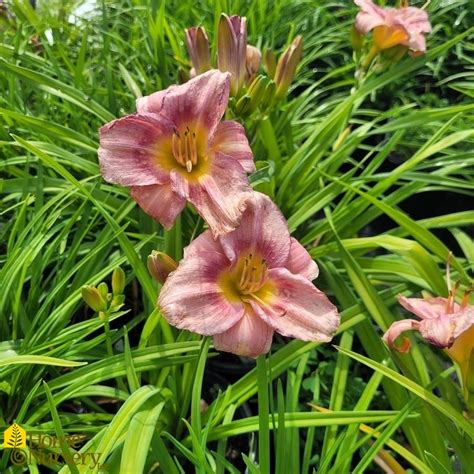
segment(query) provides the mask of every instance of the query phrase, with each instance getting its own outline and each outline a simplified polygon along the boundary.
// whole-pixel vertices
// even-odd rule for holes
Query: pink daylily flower
[[[424,33],[431,33],[431,26],[429,21],[427,12],[422,9],[414,7],[392,8],[382,8],[373,3],[372,0],[354,0],[354,3],[362,9],[357,15],[355,23],[355,27],[360,33],[365,34],[372,30],[374,35],[374,43],[377,48],[381,50],[389,48],[399,44],[406,46],[415,54],[420,54],[426,52],[426,43]]]
[[[213,69],[180,86],[173,86],[137,100],[137,113],[113,121],[100,128],[99,159],[102,173],[106,181],[130,187],[132,196],[145,211],[169,230],[188,200],[207,222],[215,237],[234,229],[239,223],[251,191],[246,174],[255,171],[252,153],[243,126],[233,121],[221,121],[228,102],[231,75]]]
[[[395,345],[396,338],[406,331],[413,330],[419,331],[422,337],[435,346],[450,349],[457,339],[474,325],[474,305],[467,305],[468,290],[460,305],[454,301],[455,291],[450,291],[449,298],[437,297],[425,299],[421,298],[407,298],[403,296],[399,296],[399,302],[405,309],[419,317],[421,321],[406,319],[393,323],[383,337],[384,341],[392,348],[404,353],[409,352],[410,342],[406,336],[400,346]]]
[[[255,192],[243,215],[240,225],[233,231],[214,240],[207,230],[185,249],[184,257],[176,270],[169,275],[160,293],[158,304],[169,323],[181,329],[185,329],[204,335],[213,335],[216,349],[250,357],[256,357],[269,351],[274,331],[286,336],[308,341],[330,341],[339,324],[339,316],[337,310],[327,297],[310,282],[318,275],[318,267],[303,246],[290,236],[285,219],[274,203],[265,195]]]

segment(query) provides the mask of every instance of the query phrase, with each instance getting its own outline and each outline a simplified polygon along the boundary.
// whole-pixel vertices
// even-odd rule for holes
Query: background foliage
[[[433,28],[426,56],[406,59],[356,86],[349,31],[357,10],[350,1],[150,1],[128,0],[99,3],[79,14],[76,2],[41,2],[35,11],[26,0],[16,0],[7,4],[0,18],[0,153],[0,430],[15,421],[33,434],[83,433],[82,452],[101,452],[106,472],[259,472],[255,433],[260,425],[256,397],[259,380],[253,361],[214,352],[207,341],[168,326],[155,308],[158,289],[143,264],[152,249],[161,249],[179,259],[183,248],[204,225],[190,208],[169,234],[138,209],[125,189],[106,184],[100,177],[97,161],[98,126],[135,110],[134,99],[176,83],[180,68],[188,68],[183,28],[203,23],[212,37],[221,11],[248,16],[250,44],[282,50],[296,34],[304,35],[304,57],[289,99],[268,116],[256,114],[244,119],[259,171],[251,178],[255,188],[270,195],[283,210],[294,236],[304,243],[322,270],[316,284],[338,305],[343,321],[334,342],[338,347],[276,338],[267,365],[270,388],[271,472],[380,472],[387,467],[423,472],[467,472],[473,462],[470,444],[474,429],[465,417],[455,371],[442,352],[411,336],[412,350],[406,356],[387,351],[379,336],[403,314],[396,301],[396,295],[447,294],[442,272],[450,249],[455,253],[452,278],[461,280],[461,290],[469,285],[474,262],[472,194],[474,165],[472,0],[433,0],[428,8]],[[112,353],[107,352],[104,324],[81,301],[80,286],[109,281],[112,270],[120,264],[127,274],[125,306],[111,320]],[[0,459],[0,472],[48,472],[33,459],[26,467],[13,467],[6,449]],[[90,472],[85,466],[65,465],[60,472]]]

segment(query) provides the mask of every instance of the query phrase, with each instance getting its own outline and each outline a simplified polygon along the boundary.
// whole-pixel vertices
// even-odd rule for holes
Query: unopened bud
[[[149,271],[153,278],[162,284],[164,284],[169,274],[175,270],[178,265],[171,257],[166,254],[162,252],[156,251],[152,251],[152,253],[148,256],[147,261],[147,266]]]
[[[269,81],[265,88],[262,98],[260,102],[260,107],[263,111],[264,110],[270,106],[274,98],[276,91],[276,86],[275,82],[273,80]]]
[[[193,27],[185,30],[188,52],[196,75],[200,74],[212,68],[208,37],[204,28],[202,27]]]
[[[275,75],[276,69],[276,57],[275,52],[271,49],[269,48],[265,50],[263,59],[264,61],[266,71],[268,76],[273,79]]]
[[[245,115],[250,112],[250,108],[251,98],[249,95],[243,95],[237,102],[235,108],[235,112],[239,115]]]
[[[257,108],[261,101],[263,97],[268,80],[265,76],[261,75],[256,77],[250,86],[247,93],[251,97],[250,104],[250,111],[253,112]]]
[[[115,268],[112,274],[112,291],[113,295],[119,295],[123,294],[126,282],[126,277],[124,271],[120,268],[122,267],[119,267]]]
[[[218,68],[223,72],[227,71],[231,73],[231,95],[236,97],[244,84],[246,72],[246,59],[247,33],[246,18],[235,15],[230,17],[223,13],[220,18],[218,27],[217,54]]]
[[[94,286],[86,285],[81,288],[81,294],[83,299],[88,306],[95,311],[98,312],[106,310],[107,306],[106,300],[102,296],[98,289]]]
[[[301,36],[297,36],[279,59],[277,65],[274,79],[277,87],[276,94],[276,99],[281,99],[286,93],[293,80],[297,66],[301,58],[303,43]]]
[[[104,301],[107,301],[108,299],[108,294],[109,292],[107,283],[103,282],[101,282],[98,286],[97,288]]]
[[[261,53],[259,49],[251,45],[247,45],[246,52],[246,74],[245,79],[247,84],[251,83],[251,82],[255,77],[258,70],[260,66],[261,60]]]

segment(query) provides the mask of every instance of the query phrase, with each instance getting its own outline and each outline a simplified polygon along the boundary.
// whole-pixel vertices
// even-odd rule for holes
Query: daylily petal
[[[217,152],[212,158],[211,169],[208,173],[200,177],[197,183],[187,182],[179,172],[171,171],[171,178],[172,188],[178,193],[189,200],[208,224],[215,237],[231,231],[237,227],[240,221],[247,202],[252,194],[245,172],[239,162]]]
[[[99,132],[100,138],[100,147],[98,151],[101,172],[106,181],[126,186],[139,185],[163,184],[169,180],[169,172],[160,166],[160,158],[166,158],[171,152],[169,139],[173,130],[173,124],[165,118],[154,114],[134,114],[113,121],[100,128]]]
[[[291,244],[288,262],[286,264],[286,268],[296,275],[300,275],[311,281],[318,277],[319,269],[316,263],[307,251],[293,236],[291,239]]]
[[[217,70],[210,70],[193,78],[186,83],[178,86],[171,87],[163,91],[154,94],[137,102],[137,106],[141,109],[150,110],[166,117],[178,128],[184,128],[188,125],[206,131],[209,136],[213,134],[226,109],[229,95],[230,81],[230,74],[221,72]]]
[[[355,22],[355,26],[358,31],[364,34],[368,33],[370,31],[377,26],[385,24],[385,13],[384,9],[377,6],[370,0],[354,0],[355,4],[360,7],[361,11],[357,14]]]
[[[151,94],[152,95],[141,97],[136,99],[136,107],[138,113],[159,113],[162,109],[164,97],[171,91],[179,87],[178,85],[172,85],[165,90],[161,90]]]
[[[131,196],[145,212],[163,225],[166,229],[170,229],[173,225],[177,216],[182,212],[186,204],[186,200],[177,194],[173,192],[169,183],[159,185],[137,186],[131,187]]]
[[[248,141],[244,128],[240,123],[233,121],[224,121],[219,124],[214,135],[211,146],[211,150],[215,152],[221,152],[238,161],[247,173],[251,173],[256,170],[253,158],[253,154]]]
[[[419,331],[423,338],[435,346],[443,348],[451,346],[454,341],[453,322],[449,315],[442,315],[436,318],[425,319],[419,323]]]
[[[402,17],[407,24],[407,29],[411,32],[430,33],[432,30],[427,11],[419,8],[413,7],[401,8],[403,9],[398,10],[398,18]]]
[[[275,287],[275,294],[268,298],[264,305],[251,300],[249,302],[256,313],[279,333],[285,336],[291,337],[306,341],[314,341],[327,342],[331,340],[339,325],[340,318],[336,308],[328,299],[325,294],[320,291],[305,278],[291,273],[288,269],[278,268],[269,271],[269,280]]]
[[[446,313],[447,299],[442,297],[430,298],[407,298],[403,296],[399,296],[398,301],[406,310],[416,315],[422,319],[437,318],[441,315]],[[455,302],[454,307],[454,311],[458,310],[459,306]]]
[[[234,231],[219,237],[225,253],[232,262],[236,262],[241,254],[250,251],[257,253],[265,260],[269,268],[283,267],[287,264],[291,243],[287,224],[281,212],[275,204],[265,195],[257,192],[253,192],[238,228]]]
[[[202,240],[207,244],[189,255],[181,261],[177,269],[169,275],[160,293],[158,304],[169,323],[176,327],[205,335],[221,334],[237,323],[244,316],[244,304],[240,302],[231,302],[226,299],[217,283],[218,276],[223,269],[228,267],[228,260],[219,250],[219,243],[212,244],[212,240],[203,236]]]
[[[254,358],[269,351],[272,343],[273,329],[250,310],[233,326],[223,333],[214,336],[214,345],[217,350],[233,353],[238,355],[250,357]]]
[[[387,344],[390,348],[395,349],[400,352],[404,353],[408,352],[411,345],[410,340],[406,337],[404,337],[401,345],[395,345],[395,341],[403,332],[413,330],[418,330],[420,323],[417,321],[410,319],[407,319],[394,322],[384,335],[383,339]]]

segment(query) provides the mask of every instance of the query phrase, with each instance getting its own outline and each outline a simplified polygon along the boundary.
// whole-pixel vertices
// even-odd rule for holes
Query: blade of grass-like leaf
[[[46,382],[43,380],[43,387],[47,397],[48,403],[51,413],[53,422],[55,429],[56,434],[58,438],[61,450],[62,455],[64,459],[72,474],[80,474],[75,464],[70,450],[66,440],[57,409],[54,402],[51,392]]]
[[[157,430],[156,425],[166,402],[160,402],[157,406],[153,400],[151,404],[145,404],[133,417],[130,422],[130,426],[127,432],[122,452],[120,468],[120,474],[127,474],[133,472],[139,473],[143,472],[149,452],[151,440]]]
[[[406,377],[387,367],[366,357],[346,349],[335,346],[338,350],[373,369],[382,373],[387,377],[398,383],[431,405],[445,415],[474,440],[474,426],[467,421],[461,414],[453,410],[451,406],[431,393],[431,392]]]

